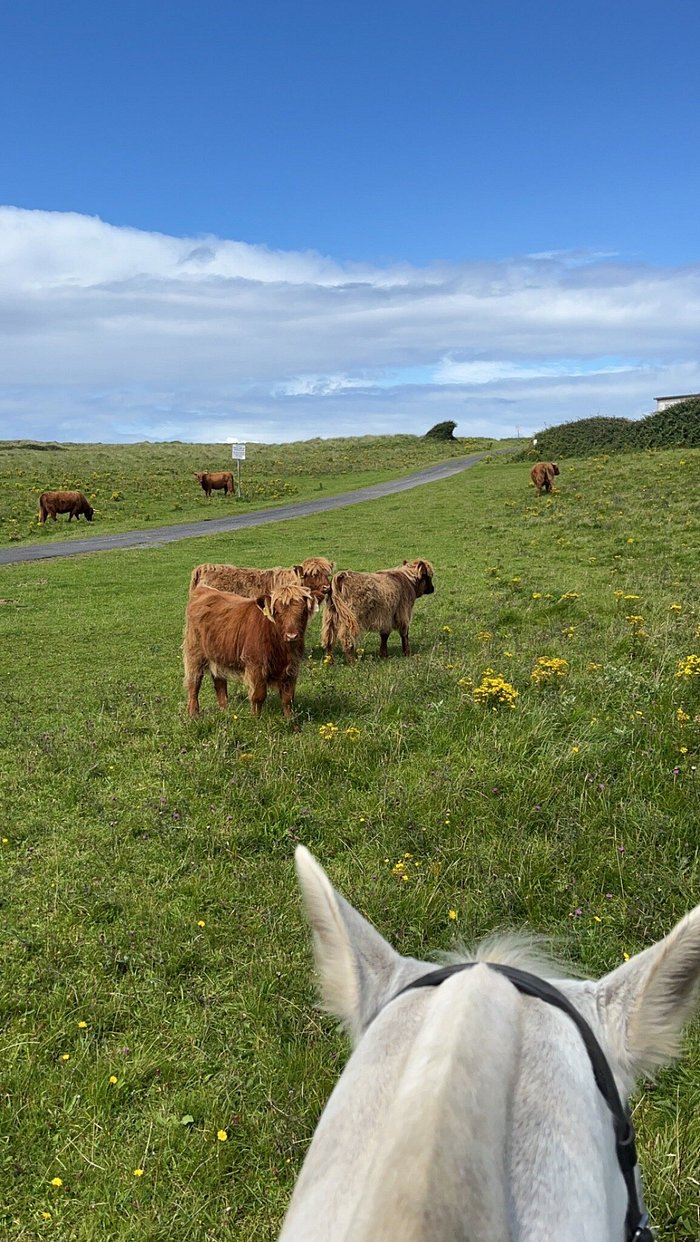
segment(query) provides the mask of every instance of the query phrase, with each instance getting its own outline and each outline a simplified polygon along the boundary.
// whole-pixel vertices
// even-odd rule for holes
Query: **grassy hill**
[[[599,974],[662,935],[700,898],[700,678],[678,674],[700,650],[700,606],[694,586],[700,518],[700,451],[672,451],[566,462],[554,496],[535,499],[526,465],[493,460],[457,478],[343,512],[162,547],[0,568],[0,898],[3,903],[0,1237],[11,1242],[47,1237],[84,1242],[190,1242],[192,1238],[271,1242],[317,1119],[346,1057],[346,1046],[314,1006],[310,951],[291,863],[296,841],[311,847],[339,887],[403,952],[421,955],[508,925],[552,933],[587,974]],[[186,720],[179,647],[189,571],[200,559],[290,564],[312,553],[331,554],[341,567],[374,568],[422,555],[435,562],[437,592],[415,606],[411,660],[402,660],[394,635],[388,661],[378,661],[378,637],[368,636],[357,667],[324,667],[315,620],[297,690],[301,733],[289,733],[273,698],[257,723],[234,686],[230,713],[220,716],[205,685],[200,722]],[[660,1242],[696,1242],[700,1234],[700,1033],[694,1028],[682,1063],[639,1088],[634,1107],[647,1199]],[[489,667],[517,692],[513,707],[474,699]]]
[[[640,420],[617,418],[595,417],[564,423],[537,433],[536,456],[540,459],[555,459],[580,456],[602,452],[606,453],[647,449],[666,449],[676,447],[700,447],[700,399],[692,399],[651,414]]]
[[[66,517],[42,526],[38,524],[38,497],[43,490],[73,489],[82,491],[92,503],[96,514],[90,530],[98,534],[218,517],[242,508],[260,508],[316,496],[321,492],[330,495],[402,475],[426,465],[493,446],[494,440],[466,439],[444,442],[408,435],[315,440],[279,445],[249,444],[241,472],[242,499],[217,492],[208,500],[194,476],[195,471],[234,469],[229,446],[170,443],[123,445],[83,444],[49,444],[20,441],[0,441],[0,545],[65,538],[85,522],[69,524]]]

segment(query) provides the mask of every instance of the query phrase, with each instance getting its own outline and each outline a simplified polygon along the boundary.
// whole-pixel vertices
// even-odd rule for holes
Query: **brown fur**
[[[227,681],[233,674],[241,677],[245,684],[253,714],[259,715],[270,685],[278,688],[285,718],[292,718],[296,682],[304,648],[304,637],[312,605],[311,594],[297,582],[277,586],[271,593],[252,600],[205,585],[197,586],[191,594],[187,605],[183,643],[184,683],[188,693],[188,713],[193,718],[199,714],[199,692],[205,672],[210,670],[219,707],[224,710],[228,703]]]
[[[224,490],[225,494],[233,494],[234,489],[233,478],[233,473],[226,471],[219,472],[196,472],[195,476],[205,493],[210,498],[212,490]]]
[[[75,517],[77,521],[82,513],[88,521],[92,521],[94,510],[84,495],[78,491],[57,490],[59,491],[46,491],[41,494],[39,502],[39,520],[42,524],[46,522],[47,517],[52,517],[56,522],[58,513],[69,513],[68,521]]]
[[[333,562],[321,557],[312,557],[291,568],[256,569],[222,564],[201,564],[193,570],[190,582],[190,593],[199,585],[207,585],[235,593],[246,598],[255,598],[283,585],[301,584],[311,593],[317,606],[325,597],[330,589]]]
[[[559,468],[557,464],[553,462],[542,462],[534,465],[531,470],[530,476],[539,496],[543,490],[548,493],[552,491],[554,477],[560,474]]]
[[[334,643],[340,642],[349,663],[354,662],[356,644],[361,634],[368,631],[380,633],[380,657],[388,656],[388,635],[395,630],[400,634],[404,656],[410,655],[408,635],[413,606],[418,596],[433,593],[433,567],[429,562],[419,559],[393,569],[371,573],[343,571],[334,576],[330,593],[325,601],[322,628],[322,640],[328,661],[332,661]]]

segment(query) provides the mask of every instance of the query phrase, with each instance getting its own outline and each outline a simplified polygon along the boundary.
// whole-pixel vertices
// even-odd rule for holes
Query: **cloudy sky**
[[[73,440],[287,440],[323,435],[425,430],[439,419],[454,418],[460,434],[524,435],[569,418],[597,414],[640,416],[652,409],[657,394],[700,392],[700,133],[700,77],[696,70],[700,12],[694,0],[623,0],[564,5],[558,0],[381,0],[257,0],[212,0],[168,6],[152,1],[106,6],[71,0],[60,6],[27,0],[0,16],[2,149],[0,228],[0,435]]]

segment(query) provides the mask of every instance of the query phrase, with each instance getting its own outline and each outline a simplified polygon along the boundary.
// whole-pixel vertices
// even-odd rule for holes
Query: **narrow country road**
[[[450,477],[471,467],[488,455],[485,451],[427,467],[404,477],[326,498],[309,500],[223,518],[117,533],[0,549],[0,565],[112,550],[154,546],[183,539],[218,534],[316,514],[377,499]]]

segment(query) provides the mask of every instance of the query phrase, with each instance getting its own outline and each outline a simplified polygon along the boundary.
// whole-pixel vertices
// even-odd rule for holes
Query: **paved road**
[[[401,478],[333,496],[294,503],[263,510],[258,510],[233,516],[114,534],[109,534],[0,549],[0,565],[111,550],[152,546],[192,537],[209,536],[315,514],[377,499],[450,477],[473,466],[488,454],[482,452],[431,466]]]

